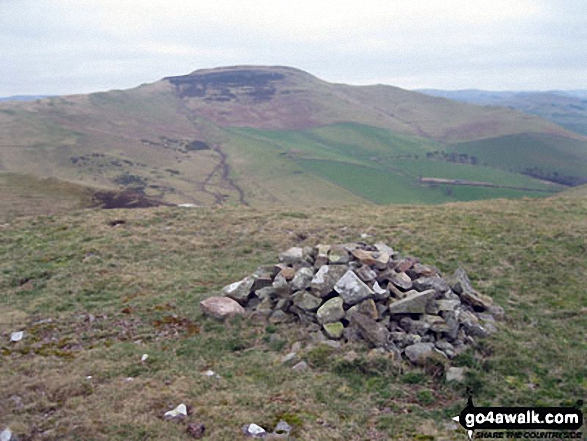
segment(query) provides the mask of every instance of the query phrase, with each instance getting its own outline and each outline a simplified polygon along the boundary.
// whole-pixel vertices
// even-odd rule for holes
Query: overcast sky
[[[185,74],[197,69],[242,64],[283,65],[300,68],[328,81],[356,84],[384,83],[410,89],[417,88],[519,90],[587,89],[587,0],[308,0],[279,1],[269,0],[0,0],[0,96],[20,94],[64,94],[132,87],[168,76]]]

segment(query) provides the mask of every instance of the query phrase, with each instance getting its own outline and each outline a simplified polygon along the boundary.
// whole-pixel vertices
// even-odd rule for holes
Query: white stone
[[[182,403],[183,404],[178,405],[174,410],[168,411],[163,415],[166,417],[172,417],[181,416],[179,415],[187,416],[187,410],[186,405]]]
[[[11,341],[13,342],[17,342],[23,339],[24,333],[23,331],[18,331],[20,332],[15,332],[11,334]]]

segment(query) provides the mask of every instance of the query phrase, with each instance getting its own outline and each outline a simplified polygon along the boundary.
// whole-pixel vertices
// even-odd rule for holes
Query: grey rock
[[[285,297],[291,295],[291,289],[289,284],[284,276],[280,272],[275,278],[273,282],[272,287],[277,295],[281,297]]]
[[[439,311],[453,311],[457,309],[461,304],[461,301],[458,299],[452,300],[440,299],[435,302],[437,306]]]
[[[426,310],[427,303],[433,299],[435,294],[435,290],[429,290],[421,292],[409,295],[405,298],[392,303],[389,306],[389,310],[391,314],[423,314]]]
[[[309,287],[311,282],[314,277],[313,269],[309,268],[300,268],[293,279],[290,284],[292,290],[297,291],[304,290]]]
[[[472,306],[485,310],[492,306],[492,299],[477,292],[476,292],[472,286],[468,276],[461,267],[454,272],[452,279],[452,290],[459,295],[462,301],[471,305]]]
[[[250,276],[242,280],[231,284],[224,287],[222,291],[225,296],[230,298],[238,302],[244,306],[247,302],[255,281],[254,277]]]
[[[335,297],[325,302],[317,311],[318,322],[322,324],[336,322],[340,320],[345,317],[345,312],[343,308],[343,299],[339,297]]]
[[[270,287],[272,284],[272,280],[274,275],[273,272],[273,268],[269,266],[261,266],[254,272],[252,276],[254,279],[254,283],[252,289],[254,291],[259,290],[266,287]]]
[[[427,356],[433,352],[434,347],[434,343],[416,343],[405,348],[405,354],[408,359],[414,364],[418,364],[422,363]]]
[[[334,246],[329,249],[328,255],[328,259],[329,263],[336,265],[337,264],[346,264],[350,262],[351,258],[348,252],[344,246]]]
[[[211,297],[200,302],[200,307],[204,314],[208,315],[220,320],[224,320],[239,315],[245,315],[245,309],[236,301],[228,297]]]
[[[377,273],[368,266],[364,265],[355,271],[357,275],[363,282],[367,283],[371,282],[375,280],[377,276]]]
[[[367,316],[375,320],[379,319],[378,315],[378,311],[376,305],[376,303],[371,299],[367,299],[357,305],[354,306],[358,307],[358,312]]]
[[[399,273],[391,274],[389,279],[392,284],[399,288],[400,288],[405,291],[411,289],[413,285],[413,283],[411,279],[405,272],[403,272]]]
[[[435,347],[444,353],[448,358],[452,358],[456,355],[454,347],[450,342],[440,340],[435,342]]]
[[[246,424],[246,425],[242,427],[242,432],[243,432],[245,436],[259,439],[264,438],[267,436],[267,432],[261,427],[255,424]]]
[[[344,301],[344,303],[351,306],[373,296],[373,292],[366,284],[362,282],[352,270],[348,270],[343,276],[335,285],[334,290],[339,293]]]
[[[352,316],[351,326],[356,326],[359,335],[366,341],[374,347],[384,347],[388,341],[389,331],[384,325],[362,314],[356,314]]]
[[[275,298],[276,294],[275,290],[272,286],[268,286],[263,288],[262,288],[255,291],[255,295],[260,299],[262,300],[266,298]]]
[[[336,284],[344,275],[348,271],[348,267],[345,265],[324,265],[319,269],[310,282],[310,290],[321,297],[327,296],[334,288]]]
[[[380,242],[378,244],[377,242],[374,246],[376,249],[377,250],[381,252],[384,252],[390,256],[393,256],[395,253],[392,247],[389,246],[384,243]]]
[[[274,433],[280,435],[289,435],[293,428],[286,421],[282,420],[280,420],[276,426],[274,430]]]
[[[413,283],[414,288],[419,291],[424,291],[433,289],[440,295],[451,289],[447,282],[443,279],[439,277],[422,277],[415,280]]]
[[[453,382],[463,383],[465,380],[465,368],[459,367],[449,367],[446,372],[446,381],[448,382],[455,381]]]
[[[279,254],[279,261],[288,264],[293,264],[300,263],[304,262],[304,255],[303,248],[297,247],[293,247],[284,252]]]
[[[416,279],[420,277],[431,277],[435,276],[440,275],[440,271],[436,267],[429,265],[424,265],[420,263],[416,263],[409,271],[408,269],[408,274],[410,277],[415,276],[412,278]]]
[[[374,281],[372,289],[374,293],[374,298],[377,300],[384,300],[390,297],[390,292],[386,289],[381,287],[377,281]]]
[[[300,291],[295,293],[293,297],[293,304],[298,307],[304,311],[309,312],[313,312],[317,310],[320,306],[323,300],[313,295],[307,291]]]
[[[291,352],[281,358],[281,364],[286,364],[290,362],[295,359],[297,355],[296,352]]]
[[[308,365],[305,361],[301,361],[292,367],[292,370],[298,372],[303,371],[308,369]]]

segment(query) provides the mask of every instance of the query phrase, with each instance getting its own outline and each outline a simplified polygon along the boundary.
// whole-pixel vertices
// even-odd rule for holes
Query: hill
[[[185,424],[162,419],[163,413],[183,403],[194,407],[188,420],[204,423],[208,440],[238,439],[242,425],[253,422],[268,429],[283,419],[293,426],[296,439],[312,440],[465,439],[466,434],[451,427],[452,419],[466,405],[465,386],[472,386],[477,406],[571,406],[587,393],[584,275],[587,271],[587,198],[575,196],[527,200],[500,200],[421,207],[387,206],[307,207],[294,210],[229,207],[189,209],[162,207],[139,210],[84,210],[62,215],[18,218],[0,226],[0,380],[2,425],[8,425],[19,439],[190,439]],[[506,321],[497,323],[499,331],[452,361],[453,365],[467,368],[466,384],[447,383],[438,364],[417,368],[393,365],[386,357],[369,355],[365,345],[343,345],[340,349],[318,344],[293,325],[277,325],[245,320],[224,325],[203,316],[197,303],[264,264],[274,263],[278,253],[292,246],[312,246],[319,243],[346,243],[359,240],[384,241],[405,255],[413,255],[449,274],[461,266],[471,275],[473,285],[505,308]],[[280,361],[298,341],[297,356],[310,366],[298,373]],[[9,343],[11,332],[25,331],[19,343]],[[348,362],[350,351],[356,351],[357,359]],[[221,377],[207,376],[210,369]]]
[[[421,89],[420,92],[430,95],[468,103],[486,106],[498,106],[511,108],[531,115],[535,115],[551,121],[572,131],[587,135],[587,91],[559,91],[537,92],[517,92],[509,91],[505,92],[474,90],[447,91],[434,89]]]
[[[261,206],[276,204],[292,206],[333,205],[348,203],[434,203],[502,197],[543,196],[587,179],[587,139],[537,117],[525,115],[509,109],[480,107],[382,85],[360,86],[332,84],[293,68],[243,66],[196,71],[188,75],[167,78],[129,90],[49,98],[32,102],[0,103],[0,172],[38,179],[49,177],[98,192],[128,192],[169,204],[190,203],[199,205],[242,204]],[[503,151],[516,152],[502,159]]]

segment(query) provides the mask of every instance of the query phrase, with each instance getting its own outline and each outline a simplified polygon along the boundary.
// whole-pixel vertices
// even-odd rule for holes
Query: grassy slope
[[[221,161],[218,154],[210,150],[183,152],[181,146],[175,142],[164,146],[164,138],[181,141],[199,139],[203,137],[199,130],[185,115],[178,111],[179,101],[164,84],[159,83],[125,91],[116,91],[86,95],[49,98],[38,102],[14,104],[9,109],[12,113],[0,113],[0,124],[5,130],[0,131],[0,164],[5,170],[45,177],[54,177],[84,185],[111,188],[121,187],[114,180],[127,173],[145,181],[147,195],[160,195],[169,202],[192,202],[209,205],[215,201],[210,192],[223,192],[236,200],[234,189],[222,187],[202,189],[203,182]],[[70,158],[90,158],[74,164]]]
[[[457,91],[423,90],[422,92],[432,95],[475,104],[508,107],[549,120],[571,131],[587,135],[587,100],[579,95],[575,95],[571,92],[494,92],[474,90]]]
[[[448,385],[417,370],[400,373],[381,360],[345,364],[340,359],[350,348],[332,351],[303,344],[302,357],[310,363],[311,370],[298,374],[277,362],[301,336],[295,328],[240,322],[224,326],[201,316],[197,302],[256,269],[257,265],[274,263],[278,252],[294,244],[309,245],[357,240],[362,232],[374,235],[370,240],[385,240],[403,253],[413,255],[449,274],[459,266],[466,268],[475,286],[505,308],[508,318],[494,337],[480,342],[478,350],[460,357],[454,364],[471,367],[468,381],[476,391],[476,405],[568,405],[587,394],[584,333],[587,321],[583,274],[587,273],[587,198],[556,197],[538,200],[492,201],[425,207],[358,207],[297,210],[232,208],[185,210],[174,208],[121,211],[80,211],[70,215],[18,219],[0,228],[0,415],[16,434],[25,436],[35,430],[47,439],[187,439],[184,425],[160,420],[162,413],[182,402],[195,406],[191,421],[205,422],[210,441],[238,438],[241,425],[252,422],[269,427],[282,417],[294,425],[298,439],[412,439],[417,433],[447,440],[466,436],[452,433],[444,426],[465,404],[463,388]],[[25,339],[16,345],[8,343],[10,331],[25,330]],[[221,380],[203,376],[207,368],[220,373]],[[125,219],[124,225],[110,227],[110,221]],[[150,354],[147,363],[139,363],[142,353]],[[51,317],[52,323],[33,324]],[[364,357],[365,348],[354,348]]]
[[[502,197],[538,196],[545,195],[537,191],[470,187],[456,187],[449,190],[444,186],[426,186],[419,183],[419,176],[489,182],[497,185],[530,189],[554,191],[558,188],[531,178],[491,167],[476,166],[425,160],[426,153],[444,149],[443,145],[423,138],[399,135],[387,130],[359,124],[344,123],[305,130],[271,131],[247,128],[230,129],[232,143],[239,146],[230,152],[233,157],[250,157],[250,164],[255,164],[256,173],[251,168],[240,173],[240,181],[246,190],[251,176],[263,176],[263,182],[274,182],[271,193],[285,203],[288,199],[278,196],[294,188],[305,193],[321,195],[322,191],[311,192],[307,186],[325,179],[363,198],[378,203],[429,203]],[[308,185],[293,184],[290,180],[293,175],[302,180]],[[271,176],[263,173],[263,167],[274,172],[273,181]],[[341,192],[339,198],[323,198],[336,202],[346,196]],[[235,169],[240,170],[241,164],[234,162]],[[404,159],[408,154],[413,159]]]
[[[92,196],[91,189],[52,178],[40,179],[34,176],[0,172],[0,216],[0,222],[17,216],[41,214],[55,214],[85,207],[91,204]]]
[[[517,170],[535,167],[541,168],[546,171],[556,171],[562,174],[587,177],[587,143],[584,141],[543,134],[520,134],[503,137],[497,137],[484,140],[457,144],[453,145],[451,150],[476,155],[482,162],[492,165]]]

